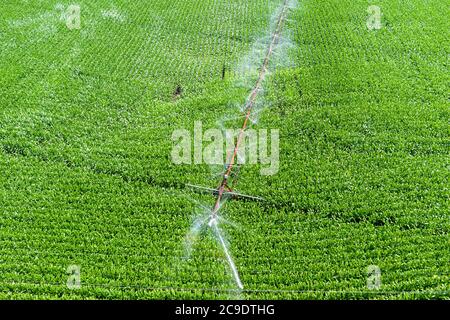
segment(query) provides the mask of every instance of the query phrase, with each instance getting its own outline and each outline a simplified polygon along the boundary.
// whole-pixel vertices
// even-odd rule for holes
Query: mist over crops
[[[449,298],[450,269],[449,232],[449,81],[448,6],[441,0],[371,1],[355,0],[291,1],[281,39],[274,51],[250,121],[253,129],[280,130],[279,169],[275,175],[260,175],[262,164],[241,166],[237,191],[260,198],[265,201],[231,200],[222,207],[220,236],[201,227],[214,203],[214,196],[186,189],[186,183],[216,188],[224,167],[207,164],[178,165],[171,161],[172,134],[177,128],[192,132],[196,122],[201,121],[204,128],[240,128],[246,100],[253,89],[271,41],[283,0],[210,0],[76,1],[80,9],[80,25],[69,29],[70,1],[36,0],[24,1],[2,0],[0,12],[0,298],[91,299],[208,299],[386,299]],[[382,279],[375,289],[368,285],[370,265],[379,268]],[[231,256],[244,288],[236,286],[225,252]],[[372,25],[370,5],[379,5],[381,23]],[[74,273],[80,280],[75,289],[68,284]]]

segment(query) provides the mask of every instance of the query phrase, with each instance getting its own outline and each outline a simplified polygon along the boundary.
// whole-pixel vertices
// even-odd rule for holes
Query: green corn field
[[[106,1],[2,0],[0,10],[0,299],[450,299],[450,214],[449,195],[450,167],[449,40],[449,4],[441,0],[323,0],[178,0]],[[195,123],[201,121],[203,128],[241,128],[243,107],[256,81],[282,8],[288,4],[286,19],[258,96],[251,124],[253,129],[279,130],[279,167],[275,175],[261,175],[262,164],[241,166],[236,191],[265,200],[230,199],[221,209],[223,240],[238,270],[243,289],[238,288],[219,242],[206,226],[189,239],[196,222],[214,205],[215,195],[197,193],[185,184],[217,188],[223,167],[206,163],[176,164],[171,160],[174,130],[194,131]]]

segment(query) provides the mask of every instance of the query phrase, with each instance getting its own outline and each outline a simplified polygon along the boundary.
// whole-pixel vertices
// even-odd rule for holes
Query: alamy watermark
[[[72,290],[81,288],[81,270],[80,266],[76,265],[70,265],[67,269],[68,276],[67,283],[67,287]]]
[[[213,129],[203,130],[203,126],[201,121],[196,121],[194,125],[194,131],[193,138],[190,131],[185,129],[175,130],[172,135],[172,139],[175,144],[171,153],[172,162],[178,165],[189,164],[228,165],[234,152],[240,136],[241,137],[237,151],[235,164],[241,165],[246,164],[256,165],[259,164],[263,166],[260,171],[261,175],[269,176],[277,174],[279,170],[279,129],[274,129],[270,130],[264,129],[256,130],[252,129],[248,129],[242,132],[241,129],[225,129],[227,130]]]
[[[367,288],[370,290],[377,290],[381,288],[381,270],[378,266],[374,265],[370,265],[367,269]]]
[[[366,25],[367,25],[367,27],[370,31],[375,30],[380,30],[382,27],[382,15],[381,8],[376,5],[372,5],[368,7],[367,12],[369,15]]]
[[[66,23],[67,28],[70,30],[77,30],[81,28],[81,7],[78,5],[69,5],[67,9],[62,18]]]

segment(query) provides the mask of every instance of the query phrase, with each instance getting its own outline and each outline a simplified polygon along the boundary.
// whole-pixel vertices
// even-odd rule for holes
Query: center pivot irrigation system
[[[246,195],[234,192],[233,189],[236,183],[238,172],[233,172],[233,169],[238,168],[236,164],[237,159],[242,142],[245,137],[245,133],[248,127],[258,95],[261,92],[263,83],[268,71],[269,63],[274,51],[280,40],[282,31],[290,8],[289,0],[285,0],[281,8],[281,11],[278,17],[276,27],[265,55],[263,63],[259,71],[259,75],[255,84],[247,100],[244,111],[245,118],[232,153],[227,155],[226,168],[222,176],[222,180],[217,189],[213,189],[189,184],[186,186],[202,192],[212,193],[216,198],[214,206],[205,222],[208,221],[208,226],[213,230],[219,241],[223,249],[237,285],[239,289],[243,289],[243,285],[240,279],[239,274],[231,256],[220,229],[218,225],[219,220],[221,219],[219,215],[222,204],[229,198],[246,199],[259,201],[263,201],[263,198]]]

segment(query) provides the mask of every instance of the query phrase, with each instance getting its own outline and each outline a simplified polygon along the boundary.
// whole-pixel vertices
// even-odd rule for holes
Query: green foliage
[[[0,298],[120,299],[197,298],[300,299],[449,298],[449,249],[448,158],[448,26],[445,2],[436,0],[381,1],[383,29],[369,32],[366,26],[368,1],[358,0],[301,1],[290,15],[287,28],[294,46],[285,53],[296,66],[288,67],[275,63],[265,84],[265,103],[269,105],[256,128],[277,128],[281,129],[280,174],[261,178],[258,167],[243,167],[238,188],[240,192],[265,197],[266,203],[228,202],[223,215],[241,228],[226,227],[227,237],[246,290],[241,294],[227,290],[234,287],[222,254],[208,234],[203,235],[190,260],[185,260],[184,238],[198,212],[190,197],[212,206],[213,198],[194,194],[186,196],[185,183],[214,186],[218,179],[211,176],[209,166],[175,166],[170,159],[172,130],[184,128],[192,130],[194,121],[202,120],[204,127],[216,127],[218,120],[239,110],[230,110],[230,102],[242,102],[249,90],[235,85],[243,75],[232,71],[252,49],[257,40],[268,35],[271,16],[280,2],[275,0],[77,1],[82,9],[82,29],[68,30],[60,15],[70,2],[49,0],[24,2],[2,1],[0,18]],[[382,288],[371,292],[366,286],[368,265],[378,265],[382,273]],[[68,265],[81,265],[81,290],[69,290],[66,286]],[[180,98],[173,99],[176,86],[183,88]],[[224,63],[228,71],[222,80]]]

